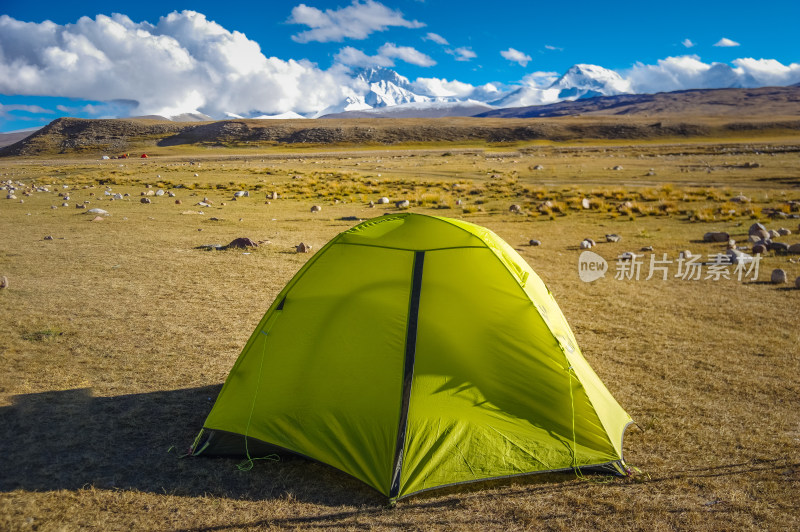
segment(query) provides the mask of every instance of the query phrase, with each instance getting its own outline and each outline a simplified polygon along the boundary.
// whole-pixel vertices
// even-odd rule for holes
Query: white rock
[[[98,208],[93,208],[86,211],[87,214],[89,214],[99,215],[106,216],[110,214],[106,211],[102,209]]]
[[[388,197],[380,197],[377,201],[378,204],[388,204],[389,202],[390,201]]]

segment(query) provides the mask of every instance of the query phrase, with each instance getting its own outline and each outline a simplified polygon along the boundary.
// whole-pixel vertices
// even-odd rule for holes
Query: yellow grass
[[[770,253],[762,259],[758,281],[661,279],[641,280],[615,280],[615,256],[647,246],[674,259],[685,248],[705,256],[724,251],[724,245],[700,242],[706,231],[726,231],[742,242],[753,219],[795,232],[779,241],[799,243],[797,220],[771,221],[761,214],[765,208],[790,209],[788,201],[800,200],[797,152],[773,149],[799,147],[796,140],[767,144],[528,145],[511,149],[379,150],[291,154],[207,151],[129,161],[0,159],[0,179],[50,185],[51,192],[0,200],[0,275],[9,278],[9,288],[0,291],[0,530],[202,530],[302,528],[365,529],[488,529],[797,530],[800,482],[800,336],[797,289],[766,283],[773,268],[785,268],[792,283],[800,274],[800,264]],[[302,459],[257,462],[252,471],[242,473],[230,459],[179,459],[198,431],[244,342],[281,288],[311,255],[294,253],[294,245],[305,242],[317,250],[339,232],[364,219],[394,211],[394,200],[410,199],[412,211],[462,218],[489,227],[514,246],[546,282],[571,324],[588,361],[637,424],[629,429],[624,444],[626,460],[643,471],[629,479],[553,474],[473,485],[415,496],[388,510],[381,496],[340,472]],[[605,278],[587,285],[578,278],[579,242],[592,237],[612,268]],[[227,243],[240,235],[272,242],[253,250],[204,251],[197,246]],[[112,214],[98,223],[73,204],[85,201]],[[140,204],[140,193],[164,187],[178,197],[151,197],[153,204]],[[130,197],[112,202],[103,194],[107,186]],[[385,195],[393,202],[371,208],[366,203]],[[748,204],[729,203],[739,192],[754,200]],[[70,192],[69,207],[60,207],[58,192]],[[620,243],[604,243],[607,232],[622,235]],[[250,198],[231,199],[238,189],[250,190]],[[554,207],[541,214],[536,207],[548,199]],[[512,202],[523,206],[523,214],[508,212]],[[761,163],[757,169],[741,167],[751,159]],[[541,248],[526,245],[532,237],[542,241]],[[580,207],[582,197],[590,197],[591,209]],[[212,207],[194,205],[207,197]]]

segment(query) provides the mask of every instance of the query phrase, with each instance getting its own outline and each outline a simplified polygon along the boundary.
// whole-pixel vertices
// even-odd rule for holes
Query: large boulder
[[[709,232],[704,235],[703,240],[707,242],[728,242],[730,239],[730,235],[726,232]]]
[[[770,233],[764,225],[760,223],[755,223],[750,226],[748,233],[749,236],[757,236],[760,240],[764,240],[770,238]]]
[[[783,284],[787,282],[787,275],[785,270],[779,268],[773,270],[771,276],[771,282],[774,284]]]
[[[244,249],[249,248],[258,247],[258,243],[246,237],[241,237],[233,240],[225,247],[229,249]]]
[[[787,252],[793,254],[800,254],[800,243],[796,243],[789,246]]]

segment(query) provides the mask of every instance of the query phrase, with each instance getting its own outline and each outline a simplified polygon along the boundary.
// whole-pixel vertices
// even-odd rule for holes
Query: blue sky
[[[101,117],[201,110],[210,114],[295,111],[307,114],[342,97],[337,87],[346,81],[347,68],[369,65],[388,66],[430,92],[464,95],[483,85],[505,90],[518,86],[541,84],[578,63],[595,64],[618,72],[643,93],[715,83],[697,73],[722,62],[743,76],[753,74],[760,83],[786,84],[800,80],[800,41],[797,37],[800,1],[753,2],[549,2],[515,1],[492,4],[472,1],[396,0],[225,2],[108,2],[63,2],[3,0],[0,11],[0,83],[0,132],[35,127],[63,115]]]

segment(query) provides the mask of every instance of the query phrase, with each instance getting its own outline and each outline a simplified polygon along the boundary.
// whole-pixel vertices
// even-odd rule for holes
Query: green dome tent
[[[308,261],[281,292],[254,331],[232,369],[194,445],[192,454],[258,456],[282,449],[328,464],[360,479],[394,501],[421,491],[452,484],[540,472],[602,466],[621,472],[623,432],[631,421],[585,360],[562,313],[543,282],[510,246],[488,229],[460,220],[406,213],[374,218],[338,235]]]

